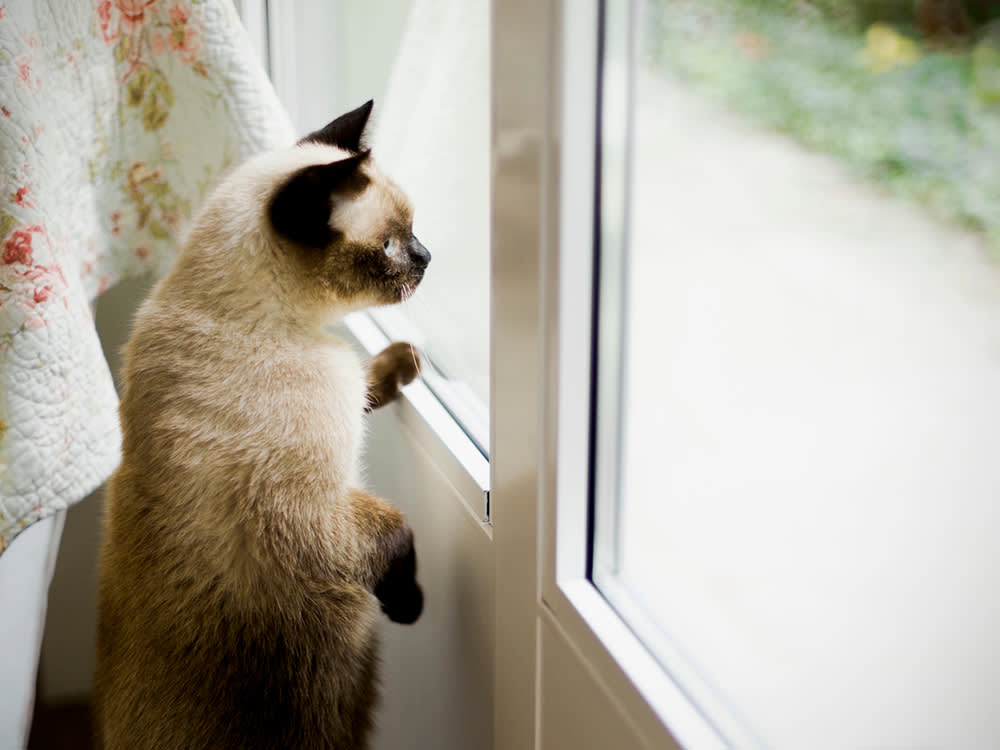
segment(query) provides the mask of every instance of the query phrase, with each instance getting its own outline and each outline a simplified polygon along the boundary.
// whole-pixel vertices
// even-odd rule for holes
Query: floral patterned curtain
[[[249,43],[230,0],[19,0],[0,5],[0,553],[25,526],[85,497],[111,474],[119,460],[117,399],[90,312],[92,299],[121,279],[146,272],[161,274],[169,267],[190,215],[225,170],[259,150],[292,143],[291,127]]]

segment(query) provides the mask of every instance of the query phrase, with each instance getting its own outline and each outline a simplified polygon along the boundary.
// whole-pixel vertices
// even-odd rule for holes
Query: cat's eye
[[[386,255],[390,256],[393,254],[395,243],[394,239],[391,238],[386,240],[383,244],[383,250]]]

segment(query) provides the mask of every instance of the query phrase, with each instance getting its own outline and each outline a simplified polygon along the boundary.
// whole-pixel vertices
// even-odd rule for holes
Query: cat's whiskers
[[[417,373],[417,379],[423,380],[424,375],[421,363],[425,358],[425,356],[421,351],[420,356],[420,360],[418,360],[417,353],[417,347],[411,343],[410,351],[412,360]]]
[[[416,294],[419,287],[412,287],[408,284],[403,284],[403,294],[400,302],[397,306],[401,314],[412,321],[413,317],[414,306],[425,304],[422,299],[417,299]],[[427,358],[423,349],[413,342],[413,336],[410,337],[411,347],[411,355],[415,367],[418,373],[417,379],[424,380],[424,367],[426,366]]]

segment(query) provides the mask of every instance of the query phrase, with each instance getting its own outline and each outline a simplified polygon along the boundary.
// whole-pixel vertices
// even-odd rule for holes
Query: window
[[[684,0],[606,1],[604,11],[600,134],[593,582],[696,706],[731,744],[782,747],[987,747],[1000,736],[994,697],[1000,689],[1000,552],[994,538],[1000,494],[1000,464],[995,457],[1000,425],[1000,267],[996,263],[1000,209],[1000,44],[996,36],[1000,7],[986,2]]]
[[[375,138],[376,156],[387,171],[409,194],[415,206],[414,230],[435,258],[416,295],[400,307],[376,311],[375,318],[392,337],[416,342],[430,362],[424,378],[483,451],[488,453],[490,258],[490,117],[488,1],[480,0],[445,3],[414,0],[393,66]]]
[[[261,45],[277,90],[299,132],[306,133],[373,97],[376,101],[371,139],[378,165],[405,189],[415,207],[414,232],[433,254],[432,263],[416,295],[401,305],[370,312],[387,338],[415,342],[425,360],[423,379],[483,454],[489,453],[489,148],[489,34],[487,1],[394,0],[373,4],[359,0],[306,0],[284,3],[244,0],[241,9],[252,35],[268,42]]]

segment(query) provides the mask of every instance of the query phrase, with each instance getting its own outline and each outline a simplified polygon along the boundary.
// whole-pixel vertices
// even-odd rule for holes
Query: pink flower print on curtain
[[[32,233],[38,233],[44,235],[44,229],[39,225],[33,225],[12,232],[3,245],[2,262],[6,265],[17,263],[29,265],[33,262]]]
[[[65,276],[59,265],[53,261],[46,265],[35,263],[36,249],[42,257],[52,257],[52,247],[47,233],[43,226],[35,224],[13,230],[4,242],[0,262],[0,292],[5,293],[1,304],[7,307],[9,313],[18,311],[11,324],[16,328],[36,329],[46,325],[47,315],[45,304],[62,300],[62,309],[68,309],[68,289]]]

